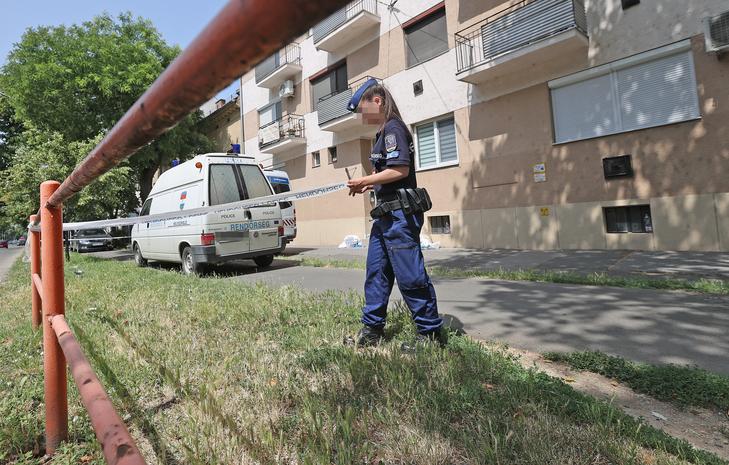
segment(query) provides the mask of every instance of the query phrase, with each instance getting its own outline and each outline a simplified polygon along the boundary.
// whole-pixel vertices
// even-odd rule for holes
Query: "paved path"
[[[0,283],[4,280],[9,270],[15,262],[18,257],[23,254],[23,248],[16,247],[12,247],[8,249],[0,248]]]
[[[551,351],[598,350],[635,360],[656,363],[694,364],[713,371],[729,374],[729,298],[663,291],[474,279],[450,279],[434,278],[440,311],[453,327],[461,328],[474,337],[505,342],[516,347],[540,352]],[[360,270],[287,266],[286,261],[277,261],[277,269],[257,273],[245,265],[240,266],[241,274],[232,278],[246,282],[260,281],[276,285],[297,284],[314,291],[332,289],[361,291],[365,273]],[[400,299],[400,295],[395,288],[392,298]]]
[[[432,249],[423,251],[427,264],[463,269],[489,270],[504,269],[509,270],[528,269],[571,272],[581,274],[604,273],[616,276],[636,276],[652,278],[676,278],[695,279],[700,278],[729,279],[729,252],[679,252],[612,250],[558,250],[552,251],[489,249],[491,250],[450,248],[448,249]],[[285,251],[285,255],[339,259],[365,259],[367,249],[343,249],[320,247],[290,247]]]

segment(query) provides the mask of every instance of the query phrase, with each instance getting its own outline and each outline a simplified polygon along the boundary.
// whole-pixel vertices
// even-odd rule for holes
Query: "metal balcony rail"
[[[289,138],[301,138],[305,137],[305,122],[303,116],[294,114],[288,114],[279,119],[262,126],[259,129],[259,148],[263,149],[268,146],[272,145]]]
[[[321,125],[352,113],[346,108],[353,94],[360,86],[373,77],[369,76],[365,76],[352,82],[347,89],[340,91],[336,91],[320,98],[317,103],[318,122]],[[380,83],[382,79],[374,78]]]
[[[584,5],[581,0],[525,0],[507,7],[454,35],[456,52],[457,73],[469,70],[481,64],[517,50],[528,45],[571,29],[576,29],[587,35],[587,23]]]
[[[348,3],[346,7],[339,10],[318,24],[313,29],[313,38],[315,45],[325,37],[340,27],[361,12],[365,11],[377,15],[377,0],[356,0]]]
[[[304,2],[292,9],[289,0],[230,0],[188,47],[160,76],[116,124],[106,136],[63,182],[47,181],[41,185],[39,215],[30,215],[31,295],[31,316],[33,327],[43,326],[43,350],[46,453],[53,454],[60,443],[68,438],[67,361],[107,462],[116,465],[141,465],[145,462],[92,370],[65,319],[65,304],[62,220],[63,203],[108,171],[165,132],[259,62],[304,33],[312,25],[342,6],[344,0],[320,0],[316,2]]]
[[[298,44],[293,43],[286,46],[275,53],[256,66],[255,71],[256,84],[260,82],[267,77],[286,64],[300,64],[301,60],[301,55],[300,48]]]

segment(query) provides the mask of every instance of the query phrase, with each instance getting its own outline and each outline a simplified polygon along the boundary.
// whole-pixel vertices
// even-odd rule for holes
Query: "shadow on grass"
[[[170,465],[176,465],[181,464],[169,451],[145,411],[136,401],[134,397],[119,379],[115,372],[109,366],[104,358],[95,351],[93,342],[87,337],[82,329],[78,325],[74,325],[73,329],[79,340],[83,344],[84,350],[94,362],[111,387],[113,387],[123,404],[126,411],[131,415],[131,419],[148,439],[157,457],[162,463]]]

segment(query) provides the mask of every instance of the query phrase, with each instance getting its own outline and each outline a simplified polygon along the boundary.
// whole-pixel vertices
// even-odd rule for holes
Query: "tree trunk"
[[[153,166],[150,166],[143,169],[141,174],[139,183],[140,185],[140,198],[143,204],[146,200],[152,188],[154,175],[158,168],[157,164]]]

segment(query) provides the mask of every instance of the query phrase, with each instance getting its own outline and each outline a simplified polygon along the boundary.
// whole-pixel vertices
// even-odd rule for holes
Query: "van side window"
[[[149,214],[151,207],[152,202],[153,198],[148,198],[144,203],[140,212],[140,216],[144,216],[149,215]]]
[[[209,194],[211,206],[239,201],[241,200],[241,196],[235,174],[233,169],[233,165],[215,164],[210,165],[209,186]]]
[[[264,175],[257,165],[237,165],[240,169],[240,174],[243,181],[244,195],[244,199],[255,198],[271,195],[272,193],[268,183]]]
[[[277,183],[271,183],[275,194],[282,194],[280,193],[290,192],[290,188],[289,184]],[[292,206],[291,202],[279,202],[280,208],[285,209],[289,208]]]

